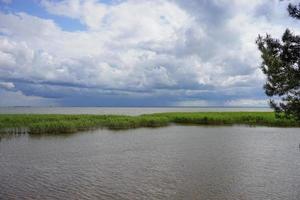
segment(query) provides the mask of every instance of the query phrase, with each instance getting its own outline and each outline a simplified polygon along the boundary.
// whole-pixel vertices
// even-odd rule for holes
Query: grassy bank
[[[144,127],[159,127],[166,126],[172,123],[180,124],[199,125],[254,125],[263,126],[286,127],[300,127],[300,122],[284,119],[276,119],[274,113],[270,112],[222,112],[224,113],[210,112],[206,113],[203,112],[199,113],[164,113],[134,116],[102,115],[58,115],[36,114],[0,114],[0,129],[3,132],[10,130],[14,132],[22,132],[25,130],[31,134],[50,133],[70,133],[97,128],[105,128],[118,130],[121,129],[126,129]]]

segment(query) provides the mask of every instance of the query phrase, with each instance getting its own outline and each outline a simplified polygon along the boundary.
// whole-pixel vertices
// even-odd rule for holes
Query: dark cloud
[[[265,80],[259,68],[260,58],[255,43],[257,34],[267,32],[279,36],[287,25],[292,26],[296,32],[300,29],[289,19],[284,8],[286,4],[280,4],[273,1],[255,0],[250,2],[245,0],[171,0],[137,1],[133,0],[117,1],[112,4],[105,4],[91,0],[83,1],[66,0],[57,2],[42,0],[40,6],[48,12],[48,19],[38,17],[31,13],[22,13],[12,11],[0,12],[0,80],[3,99],[18,96],[29,101],[77,106],[145,106],[194,105],[193,101],[202,105],[228,105],[234,103],[260,103],[266,99],[262,87]],[[58,20],[62,17],[76,21],[86,28],[75,31],[76,27],[67,28]],[[50,99],[49,103],[43,99]]]

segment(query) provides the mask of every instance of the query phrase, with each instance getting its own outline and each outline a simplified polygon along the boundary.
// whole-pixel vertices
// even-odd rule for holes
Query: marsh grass
[[[7,132],[4,130],[13,130],[14,133],[22,132],[26,129],[28,133],[33,134],[52,133],[50,134],[71,133],[98,128],[105,128],[117,130],[145,127],[159,127],[166,126],[172,123],[186,125],[240,125],[263,126],[286,127],[300,127],[300,123],[292,119],[276,119],[273,112],[203,112],[199,113],[165,113],[151,114],[136,116],[108,115],[59,115],[37,114],[0,114],[0,132]]]

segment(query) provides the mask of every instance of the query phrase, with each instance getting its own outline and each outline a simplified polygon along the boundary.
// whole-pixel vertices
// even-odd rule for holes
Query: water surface
[[[46,136],[13,135],[1,137],[0,146],[0,199],[145,199],[221,199],[245,199],[300,200],[300,154],[299,150],[300,136],[299,128],[271,128],[259,127],[255,128],[240,126],[226,127],[171,126],[157,129],[139,129],[117,132],[106,130],[99,130],[70,135]]]
[[[209,108],[201,107],[0,107],[0,114],[20,114],[24,113],[29,114],[105,114],[136,115],[156,113],[169,112],[236,112],[247,111],[260,112],[273,111],[268,108],[246,108],[214,107],[207,107]]]

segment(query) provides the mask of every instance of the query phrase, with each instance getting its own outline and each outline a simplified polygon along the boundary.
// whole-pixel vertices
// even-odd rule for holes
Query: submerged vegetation
[[[159,127],[166,126],[173,123],[179,124],[196,125],[251,125],[285,127],[300,127],[300,122],[292,119],[276,118],[274,113],[270,112],[225,112],[221,113],[215,112],[210,112],[206,113],[203,112],[199,113],[163,113],[134,116],[110,115],[59,115],[37,114],[0,114],[0,132],[6,132],[10,131],[17,133],[27,132],[31,134],[52,133],[50,134],[67,133],[71,133],[98,128],[106,128],[116,130],[145,127]]]

